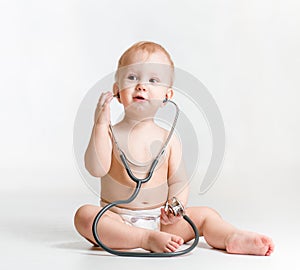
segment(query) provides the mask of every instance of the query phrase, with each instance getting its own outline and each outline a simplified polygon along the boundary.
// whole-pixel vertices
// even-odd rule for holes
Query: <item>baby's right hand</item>
[[[110,92],[104,92],[106,93],[102,93],[99,99],[96,110],[95,111],[94,121],[95,125],[106,126],[108,126],[110,122],[110,103],[113,98],[113,94]]]

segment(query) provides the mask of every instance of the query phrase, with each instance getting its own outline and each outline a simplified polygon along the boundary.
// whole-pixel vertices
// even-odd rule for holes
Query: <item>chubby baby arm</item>
[[[107,174],[110,168],[111,164],[112,144],[111,135],[109,130],[110,116],[110,109],[109,105],[113,97],[111,92],[107,92],[101,94],[95,111],[94,124],[91,136],[85,155],[84,159],[86,168],[90,174],[96,177],[101,177]]]
[[[180,141],[178,137],[174,134],[172,139],[170,142],[170,151],[168,163],[168,188],[169,186],[168,195],[168,201],[174,197],[175,197],[179,200],[184,207],[186,206],[188,200],[189,190],[188,180],[182,154],[182,146]],[[166,212],[162,207],[161,212],[161,223],[165,225],[177,223],[182,217],[179,215],[175,217],[172,213]]]

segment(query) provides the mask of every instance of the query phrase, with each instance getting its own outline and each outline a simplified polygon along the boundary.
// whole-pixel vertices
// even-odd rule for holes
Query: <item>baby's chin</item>
[[[151,106],[139,103],[136,103],[136,104],[128,106],[129,107],[125,108],[125,115],[131,118],[136,120],[141,121],[149,120],[154,118],[158,110],[158,107],[156,106]]]

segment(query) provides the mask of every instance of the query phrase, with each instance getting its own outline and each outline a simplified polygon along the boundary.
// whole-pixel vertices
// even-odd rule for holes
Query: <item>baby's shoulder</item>
[[[157,124],[155,124],[154,127],[155,130],[164,134],[169,134],[169,130],[165,129],[167,128],[162,127]]]
[[[180,149],[182,144],[180,138],[176,132],[175,130],[172,135],[168,144],[169,148],[175,148],[173,147]],[[157,126],[157,130],[162,134],[165,139],[165,141],[168,137],[170,133],[170,130],[166,128],[159,126]]]

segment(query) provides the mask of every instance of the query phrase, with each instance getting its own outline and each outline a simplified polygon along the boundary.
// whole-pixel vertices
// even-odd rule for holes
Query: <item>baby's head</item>
[[[153,42],[143,41],[133,45],[123,53],[119,60],[117,71],[115,75],[114,94],[119,94],[118,99],[126,108],[126,105],[136,101],[142,102],[152,99],[156,99],[160,100],[169,99],[173,96],[173,92],[172,87],[174,71],[174,64],[168,52],[160,45]]]
[[[174,68],[174,64],[168,52],[160,45],[156,43],[148,41],[142,41],[137,43],[136,43],[126,50],[122,55],[119,60],[118,65],[118,69],[125,66],[133,64],[139,62],[145,62],[152,55],[156,54],[160,56],[160,58],[154,59],[152,59],[158,61],[157,63],[165,64],[169,65],[173,68]]]

